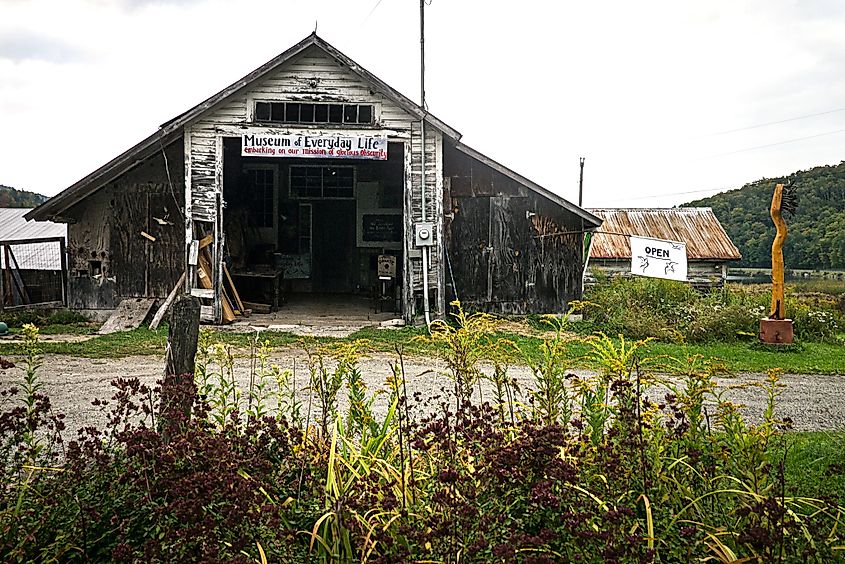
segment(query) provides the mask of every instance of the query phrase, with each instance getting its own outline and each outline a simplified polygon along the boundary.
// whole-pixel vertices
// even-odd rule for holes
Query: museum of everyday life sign
[[[686,247],[684,243],[649,238],[630,236],[631,254],[631,273],[635,275],[676,280],[686,282],[688,269]]]
[[[352,133],[334,134],[315,132],[300,132],[298,133],[270,134],[251,133],[242,135],[242,156],[255,157],[325,158],[388,160],[388,143],[386,135],[378,133]]]

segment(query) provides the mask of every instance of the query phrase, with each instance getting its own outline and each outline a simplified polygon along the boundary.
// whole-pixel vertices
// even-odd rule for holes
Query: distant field
[[[845,271],[807,270],[786,270],[785,282],[800,291],[836,294],[845,293]],[[771,282],[771,270],[760,268],[730,268],[728,272],[728,281],[733,283],[746,284],[762,284]]]

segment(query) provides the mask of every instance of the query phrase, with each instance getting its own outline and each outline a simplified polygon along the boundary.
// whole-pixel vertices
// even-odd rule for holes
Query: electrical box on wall
[[[414,227],[415,237],[415,247],[429,247],[434,245],[434,227],[433,223],[429,223],[416,223]]]

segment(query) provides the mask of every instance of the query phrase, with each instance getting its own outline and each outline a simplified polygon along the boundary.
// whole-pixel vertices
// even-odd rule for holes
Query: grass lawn
[[[650,342],[645,350],[644,357],[670,356],[682,358],[697,355],[720,362],[727,370],[735,372],[763,372],[772,367],[780,368],[786,373],[845,374],[845,347],[836,344],[816,343],[802,343],[796,347],[782,351],[760,349],[751,343],[718,343],[682,345],[670,343]],[[69,355],[94,358],[114,358],[135,355],[163,355],[167,336],[167,327],[163,326],[154,332],[144,328],[109,335],[97,336],[83,342],[41,342],[42,353]],[[291,347],[303,342],[319,343],[324,345],[339,344],[354,339],[366,339],[369,343],[369,350],[377,352],[394,352],[399,345],[407,355],[430,355],[436,353],[435,345],[425,340],[425,329],[417,326],[390,330],[365,327],[346,339],[327,338],[302,338],[289,333],[266,332],[261,335],[274,347]],[[508,347],[510,360],[514,363],[524,362],[524,355],[537,355],[542,341],[539,336],[501,332],[490,337],[491,343],[505,338],[517,347]],[[218,332],[215,339],[246,351],[250,346],[251,334]],[[40,331],[44,334],[90,334],[95,330],[89,325],[56,326],[48,325]],[[577,339],[568,345],[568,355],[574,366],[585,365],[583,358],[588,351],[588,346]],[[22,350],[20,343],[0,341],[0,355],[20,354]]]
[[[95,334],[99,328],[98,324],[84,322],[86,323],[60,324],[50,324],[38,326],[40,335],[88,335]],[[13,335],[23,335],[23,329],[19,328],[10,328],[9,333]]]
[[[734,372],[764,372],[770,368],[780,368],[786,373],[819,374],[845,374],[845,347],[839,344],[802,342],[799,347],[782,351],[760,349],[748,343],[715,343],[682,345],[653,342],[647,346],[650,354],[680,357],[684,355],[700,355],[708,359],[719,359],[727,369]]]
[[[784,469],[788,487],[787,495],[817,498],[829,498],[838,504],[845,505],[845,432],[837,431],[835,432],[802,432],[788,433],[779,439],[787,449]]]

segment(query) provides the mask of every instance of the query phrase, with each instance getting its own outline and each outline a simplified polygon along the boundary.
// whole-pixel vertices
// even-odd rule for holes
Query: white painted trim
[[[406,322],[414,323],[413,275],[411,253],[411,242],[413,238],[413,217],[412,194],[413,187],[412,176],[412,142],[410,137],[403,142],[404,170],[403,203],[403,267],[402,272],[403,278],[402,301],[403,316]]]
[[[280,124],[276,126],[260,126],[248,124],[239,125],[225,124],[214,124],[214,130],[218,136],[233,137],[240,137],[245,134],[267,135],[290,134],[327,135],[348,134],[371,135],[375,132],[382,133],[388,137],[388,142],[399,142],[410,139],[410,132],[406,131],[376,127],[368,128],[358,126],[352,129],[347,126],[325,127],[326,123],[318,126],[309,126],[305,124]]]
[[[183,133],[184,159],[185,167],[185,181],[184,208],[185,230],[186,265],[185,292],[190,292],[194,285],[196,274],[196,265],[190,265],[190,248],[193,240],[192,205],[192,182],[191,177],[192,173],[191,156],[191,130],[190,126],[185,126]]]
[[[215,187],[214,191],[215,197],[214,240],[212,255],[214,302],[215,323],[222,323],[222,293],[223,263],[223,248],[225,235],[223,231],[223,182],[224,152],[223,139],[222,135],[216,135],[215,158]]]
[[[435,166],[434,215],[433,219],[436,226],[438,270],[437,277],[437,294],[436,315],[440,317],[444,316],[446,311],[445,296],[445,269],[444,244],[444,218],[443,197],[444,193],[443,176],[443,142],[442,135],[439,131],[435,131]]]

